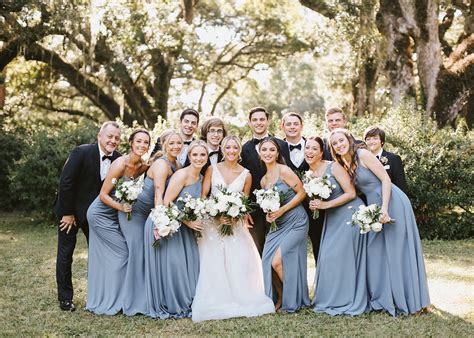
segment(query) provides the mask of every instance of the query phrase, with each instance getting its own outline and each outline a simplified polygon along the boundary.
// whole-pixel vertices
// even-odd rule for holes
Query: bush
[[[387,132],[387,150],[397,153],[402,157],[406,172],[409,197],[412,203],[421,237],[428,239],[461,239],[474,237],[473,197],[474,175],[474,152],[472,146],[474,139],[474,133],[468,130],[464,123],[460,122],[456,130],[449,128],[438,129],[435,122],[409,106],[402,106],[376,121],[367,118],[357,121],[354,125],[354,130],[359,131],[355,134],[361,138],[364,130],[369,124],[378,124]]]
[[[19,130],[7,131],[0,129],[0,152],[3,156],[0,156],[0,191],[2,192],[0,195],[0,210],[11,210],[15,204],[15,199],[11,192],[11,184],[7,177],[9,172],[13,169],[14,163],[19,160],[24,150],[26,145],[22,136],[22,131]]]
[[[23,153],[20,159],[15,163],[15,167],[9,172],[10,188],[12,196],[15,196],[13,200],[20,202],[17,206],[18,209],[51,213],[58,187],[60,174],[63,166],[71,150],[78,145],[93,142],[96,138],[98,127],[91,124],[90,125],[68,126],[57,132],[49,130],[42,129],[35,131],[28,137],[28,146]]]

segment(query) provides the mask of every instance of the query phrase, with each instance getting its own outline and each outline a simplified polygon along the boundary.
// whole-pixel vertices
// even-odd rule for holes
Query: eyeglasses
[[[216,130],[212,129],[210,131],[209,129],[207,133],[209,134],[213,134],[222,135],[224,134],[224,131],[221,129]]]

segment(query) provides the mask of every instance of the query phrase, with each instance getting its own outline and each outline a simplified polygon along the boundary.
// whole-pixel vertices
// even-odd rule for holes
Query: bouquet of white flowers
[[[177,232],[181,225],[180,221],[178,219],[180,212],[176,205],[172,205],[168,207],[162,205],[158,205],[158,206],[152,209],[151,208],[150,217],[154,224],[154,236],[155,240],[153,244],[155,248],[159,247],[160,239],[165,238],[172,235]]]
[[[219,186],[216,194],[211,196],[207,201],[206,205],[208,214],[213,217],[218,217],[222,216],[229,217],[232,219],[241,219],[247,214],[252,211],[250,199],[241,192],[233,192],[222,186]],[[232,225],[226,224],[221,224],[219,229],[222,236],[228,236],[233,235]]]
[[[331,176],[327,174],[320,177],[314,177],[312,171],[308,170],[304,175],[302,181],[303,179],[303,186],[308,196],[311,200],[318,199],[322,200],[329,198],[332,191],[336,186],[331,183],[330,178]],[[313,212],[313,219],[317,219],[319,216],[319,210],[315,209]]]
[[[115,193],[114,195],[117,200],[121,203],[125,203],[131,205],[136,201],[143,188],[144,182],[142,178],[126,180],[122,177],[117,180],[116,178],[112,178],[112,183],[115,189]],[[127,220],[131,220],[131,212],[127,212]]]
[[[180,215],[179,217],[180,221],[194,221],[198,219],[201,219],[207,215],[206,201],[200,198],[193,198],[189,193],[185,193],[184,197],[179,197],[176,202],[179,207],[180,211]],[[195,237],[201,237],[201,233],[197,231],[194,231]]]
[[[256,202],[265,213],[277,211],[280,207],[282,202],[288,197],[292,190],[290,189],[283,193],[278,191],[277,187],[273,186],[272,188],[255,190],[254,193],[256,197]],[[270,226],[270,231],[275,231],[277,228],[276,222],[274,220]]]
[[[383,225],[379,221],[381,214],[381,206],[374,204],[367,206],[363,205],[359,206],[358,210],[353,213],[351,222],[347,222],[348,224],[352,224],[352,226],[358,226],[360,229],[360,233],[363,234],[367,233],[370,231],[379,232],[383,229]],[[394,222],[393,218],[388,224]],[[353,207],[349,207],[349,209],[353,209]]]

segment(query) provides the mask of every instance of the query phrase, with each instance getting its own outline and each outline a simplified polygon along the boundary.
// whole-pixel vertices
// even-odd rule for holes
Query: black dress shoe
[[[64,311],[68,311],[72,312],[76,309],[74,304],[72,300],[68,300],[64,301],[60,301],[59,304],[60,309]]]

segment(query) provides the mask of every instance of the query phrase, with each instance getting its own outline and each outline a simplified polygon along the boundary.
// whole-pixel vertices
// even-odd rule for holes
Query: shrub
[[[54,131],[43,129],[34,131],[28,138],[28,146],[9,174],[10,186],[11,193],[19,203],[18,209],[39,211],[47,213],[51,212],[57,191],[58,187],[60,174],[63,166],[71,150],[78,145],[85,143],[92,143],[96,138],[98,128],[94,124],[74,126],[68,125],[59,131]]]
[[[26,145],[22,136],[23,131],[19,130],[6,131],[0,128],[0,154],[3,154],[0,157],[0,191],[2,192],[0,195],[0,210],[11,210],[14,205],[16,200],[11,192],[11,184],[7,177],[8,173],[12,170],[15,162],[19,160]]]

